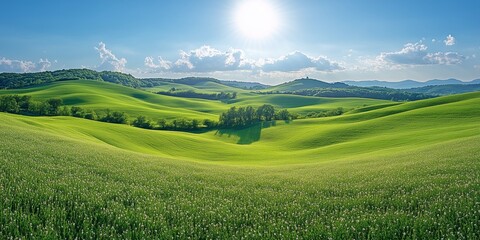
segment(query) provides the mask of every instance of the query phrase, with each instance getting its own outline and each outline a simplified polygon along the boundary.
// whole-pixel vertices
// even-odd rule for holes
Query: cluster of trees
[[[0,97],[0,112],[5,112],[19,114],[41,116],[70,116],[111,123],[124,124],[129,124],[129,117],[125,112],[111,111],[108,108],[105,113],[100,113],[77,106],[64,106],[62,99],[54,98],[43,101],[33,101],[31,96],[25,95],[5,95]],[[192,119],[177,119],[170,121],[163,119],[158,120],[157,124],[143,116],[138,116],[131,124],[136,127],[148,129],[158,129],[184,131],[192,131],[202,129],[211,129],[218,126],[218,122],[208,119],[202,120]]]
[[[110,111],[108,108],[106,114],[106,115],[98,119],[103,122],[113,123],[124,124],[128,124],[128,116],[126,113],[122,112],[114,111]]]
[[[305,89],[293,91],[285,91],[257,92],[263,94],[292,94],[305,96],[326,97],[352,97],[367,98],[388,100],[397,101],[411,101],[430,98],[435,97],[434,95],[430,95],[421,93],[408,92],[394,89],[378,87],[348,87],[346,88],[325,88]]]
[[[236,92],[229,93],[231,92],[210,93],[212,94],[206,93],[199,93],[192,90],[186,91],[178,91],[177,92],[175,88],[173,88],[166,92],[162,91],[156,93],[158,94],[172,96],[190,98],[198,98],[210,100],[225,100],[234,99],[238,96]]]
[[[303,116],[297,116],[297,118],[316,118],[334,116],[338,116],[343,114],[344,113],[344,109],[342,107],[338,107],[338,108],[330,110],[323,111],[317,112],[310,112]]]
[[[171,120],[170,122],[165,119],[159,119],[156,124],[152,121],[148,119],[144,116],[138,116],[132,123],[133,126],[141,128],[150,129],[166,130],[185,131],[193,131],[203,129],[211,129],[217,127],[218,123],[210,119],[206,119],[202,121],[197,119],[186,119],[184,118]]]
[[[47,83],[58,81],[62,81],[83,79],[110,82],[136,88],[141,87],[142,82],[129,74],[107,71],[99,72],[87,69],[71,69],[67,70],[49,71],[33,73],[0,73],[0,88],[10,89],[11,88],[16,88]]]
[[[21,96],[17,95],[5,95],[0,97],[0,112],[5,112],[19,114],[39,116],[71,116],[79,118],[83,118],[93,120],[97,120],[105,122],[114,123],[128,124],[128,117],[126,113],[107,110],[105,114],[99,116],[95,111],[89,110],[76,106],[71,106],[71,107],[63,105],[62,99],[54,98],[48,99],[44,101],[32,101],[31,96],[25,95]]]
[[[32,101],[31,96],[25,95],[21,96],[17,95],[5,95],[0,97],[0,112],[19,113],[29,115],[49,116],[64,115],[68,114],[68,109],[64,108],[60,108],[63,104],[62,100],[55,98],[49,99],[45,101]]]
[[[76,117],[79,118],[83,118],[93,120],[98,120],[99,118],[96,112],[95,111],[87,110],[77,106],[72,106],[70,109],[70,116]]]
[[[286,108],[277,112],[273,106],[268,104],[265,104],[257,108],[251,106],[243,107],[231,107],[228,111],[221,114],[219,120],[219,126],[225,128],[232,128],[243,127],[251,125],[255,123],[263,121],[282,120],[290,120],[292,117]]]
[[[165,119],[160,119],[155,123],[144,116],[139,116],[132,122],[132,126],[148,129],[170,130],[181,131],[192,131],[204,129],[227,128],[235,128],[248,126],[262,121],[283,120],[290,120],[295,117],[289,113],[287,109],[276,111],[272,105],[266,104],[256,108],[251,106],[243,107],[231,107],[228,111],[221,114],[218,122],[208,119],[203,120],[182,118],[169,121]]]

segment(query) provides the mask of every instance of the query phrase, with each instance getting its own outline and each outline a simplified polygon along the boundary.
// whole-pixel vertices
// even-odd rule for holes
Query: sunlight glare
[[[278,10],[269,1],[265,0],[246,0],[240,4],[237,8],[234,16],[234,20],[237,27],[241,34],[250,39],[263,39],[269,37],[278,30],[280,20],[278,14]]]

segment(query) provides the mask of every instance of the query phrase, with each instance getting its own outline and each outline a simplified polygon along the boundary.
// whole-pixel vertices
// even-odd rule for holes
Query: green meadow
[[[56,82],[22,89],[0,90],[0,94],[27,94],[37,101],[59,96],[66,105],[101,111],[108,109],[125,112],[132,118],[142,115],[154,120],[160,119],[191,118],[218,120],[218,115],[233,106],[257,106],[267,104],[299,114],[342,108],[347,112],[340,116],[265,122],[241,129],[218,129],[200,132],[188,132],[142,129],[123,124],[114,124],[64,116],[44,117],[0,113],[0,239],[124,239],[128,238],[145,239],[294,239],[480,239],[480,96],[480,92],[461,94],[409,102],[356,98],[326,98],[279,94],[263,95],[214,83],[190,86],[167,85],[145,90],[135,89],[98,81],[74,80]],[[173,87],[197,91],[214,92],[236,90],[239,97],[224,102],[209,100],[159,95],[151,92],[167,90]]]
[[[171,119],[175,118],[200,119],[209,119],[218,120],[218,115],[232,106],[244,106],[248,105],[257,106],[264,104],[271,104],[278,108],[287,108],[292,112],[305,113],[309,111],[317,111],[334,109],[338,107],[343,107],[347,109],[359,108],[364,106],[384,103],[390,101],[372,99],[352,98],[321,98],[280,94],[272,95],[258,95],[245,90],[230,87],[212,82],[206,82],[192,86],[183,84],[176,84],[179,89],[189,89],[198,92],[216,92],[236,90],[239,94],[238,98],[225,102],[193,98],[184,98],[161,95],[150,92],[151,88],[145,91],[105,82],[85,80],[76,80],[72,81],[63,81],[45,84],[28,88],[8,90],[0,90],[0,95],[25,94],[32,96],[36,100],[45,100],[51,98],[61,98],[66,105],[73,106],[80,106],[88,109],[102,111],[109,110],[125,112],[132,118],[141,115],[146,116],[154,120],[161,118]],[[169,91],[167,87],[161,91]]]

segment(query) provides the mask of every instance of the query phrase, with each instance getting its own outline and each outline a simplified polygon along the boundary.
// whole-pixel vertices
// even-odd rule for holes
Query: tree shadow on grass
[[[239,138],[237,144],[246,145],[259,141],[261,136],[261,130],[264,128],[268,128],[274,126],[276,126],[276,121],[268,121],[270,122],[265,122],[257,123],[251,126],[242,128],[232,129],[220,129],[214,134],[220,136],[227,135],[228,137],[235,136]]]

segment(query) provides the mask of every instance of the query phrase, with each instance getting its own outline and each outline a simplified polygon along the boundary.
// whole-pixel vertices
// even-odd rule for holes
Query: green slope
[[[89,141],[106,143],[116,147],[133,151],[185,159],[240,164],[271,164],[316,162],[375,153],[387,153],[391,151],[406,150],[459,138],[480,135],[480,111],[477,107],[480,102],[480,94],[474,93],[400,104],[375,110],[342,116],[319,119],[295,120],[289,123],[278,121],[272,126],[263,129],[259,125],[237,131],[222,130],[198,134],[177,132],[145,130],[123,125],[118,125],[65,117],[38,117],[10,116],[8,122],[23,122],[33,128],[47,129],[53,133]]]
[[[175,82],[170,82],[167,81],[163,82],[158,82],[158,86],[147,88],[143,88],[146,90],[151,92],[168,91],[172,88],[174,88],[178,91],[192,91],[200,93],[212,93],[227,92],[248,93],[249,91],[229,86],[224,85],[216,82],[208,81],[201,82],[194,84],[189,85]]]
[[[218,102],[199,99],[194,99],[178,98],[160,95],[115,84],[103,82],[84,80],[77,80],[73,81],[68,81],[58,82],[30,88],[10,90],[1,90],[0,94],[25,94],[30,95],[35,99],[62,98],[65,104],[80,106],[94,110],[101,110],[110,109],[116,111],[123,111],[132,116],[144,115],[152,119],[165,118],[195,118],[202,119],[204,118],[217,119],[218,114],[228,107]]]
[[[270,87],[263,90],[261,91],[284,91],[288,92],[307,89],[320,88],[343,88],[348,87],[348,85],[343,83],[338,82],[334,83],[329,83],[314,79],[302,78],[304,79],[299,79],[292,81],[280,84],[276,86]]]
[[[263,129],[259,141],[248,145],[239,145],[226,136],[219,137],[212,133],[199,134],[153,131],[66,117],[30,117],[0,113],[0,238],[43,238],[48,239],[177,238],[242,238],[274,239],[279,238],[390,239],[479,238],[480,184],[480,109],[480,93],[474,93],[401,104],[333,118],[302,120]],[[234,166],[181,161],[177,158],[186,158],[199,161],[220,160],[238,165],[247,163],[251,166]],[[267,166],[252,166],[262,160]],[[279,162],[296,164],[270,166]]]
[[[263,95],[253,94],[249,96],[243,96],[229,102],[232,104],[239,105],[251,105],[255,106],[267,103],[279,108],[287,108],[292,112],[301,114],[305,114],[309,112],[316,112],[325,110],[329,110],[341,107],[347,110],[364,107],[365,106],[389,103],[392,103],[392,101],[362,98],[332,98],[314,97],[284,94],[273,94]]]
[[[218,119],[219,114],[234,105],[251,105],[258,106],[264,104],[271,104],[279,108],[289,108],[292,112],[303,113],[344,107],[346,110],[363,106],[391,102],[382,100],[343,98],[323,98],[288,95],[263,95],[255,94],[239,89],[237,99],[224,103],[216,101],[165,96],[106,82],[83,80],[72,80],[52,83],[29,88],[8,90],[0,90],[0,94],[24,94],[31,95],[35,99],[62,98],[65,104],[81,106],[89,109],[103,111],[107,109],[126,112],[133,118],[139,115],[143,115],[154,120],[161,118],[173,119],[175,118]],[[202,82],[197,85],[199,92],[203,91],[212,92],[229,91],[233,88],[212,82]]]

